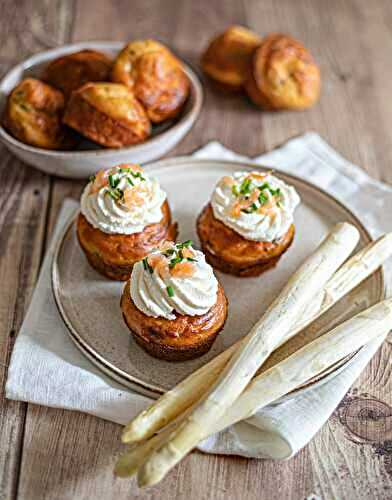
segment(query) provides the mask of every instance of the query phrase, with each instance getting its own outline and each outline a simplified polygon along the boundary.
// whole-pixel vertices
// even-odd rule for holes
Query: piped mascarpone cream
[[[121,165],[110,169],[100,171],[90,181],[84,190],[81,199],[81,211],[91,225],[105,233],[112,234],[123,234],[128,235],[141,232],[150,224],[158,223],[162,218],[162,205],[166,199],[166,195],[155,178],[149,177],[138,165]]]
[[[217,301],[218,282],[211,267],[206,261],[203,253],[192,248],[190,241],[182,244],[166,243],[159,249],[153,252],[147,257],[134,265],[130,281],[130,292],[133,302],[140,311],[147,315],[155,318],[160,317],[172,320],[176,318],[176,314],[193,316],[206,314]]]
[[[248,240],[264,242],[272,242],[277,240],[288,231],[294,219],[294,211],[300,202],[300,198],[294,187],[288,185],[283,181],[270,173],[264,173],[256,172],[237,172],[230,176],[226,176],[220,179],[216,186],[212,196],[211,205],[215,218]]]

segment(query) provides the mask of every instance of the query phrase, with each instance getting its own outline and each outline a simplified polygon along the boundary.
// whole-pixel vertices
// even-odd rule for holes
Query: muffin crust
[[[206,314],[199,316],[177,315],[176,319],[172,320],[147,316],[136,307],[130,295],[130,282],[125,286],[121,300],[121,307],[124,319],[135,341],[147,352],[154,357],[170,361],[182,361],[198,357],[207,352],[211,347],[219,332],[223,329],[228,314],[228,303],[223,289],[219,284],[216,303]]]
[[[216,269],[226,273],[242,277],[246,277],[257,276],[276,265],[283,254],[290,246],[294,237],[294,225],[291,225],[287,233],[277,241],[273,242],[262,242],[247,240],[215,218],[211,205],[209,203],[202,211],[197,220],[197,231],[206,260]]]
[[[129,235],[117,234],[107,234],[93,227],[80,212],[77,221],[77,234],[79,242],[90,264],[99,272],[110,279],[124,281],[129,279],[134,263],[142,259],[155,248],[159,246],[165,240],[175,241],[177,236],[177,223],[172,223],[170,209],[166,200],[162,206],[163,217],[159,223],[149,225],[141,232]]]
[[[267,110],[292,109],[303,109],[311,107],[319,98],[320,90],[320,71],[308,50],[298,41],[293,38],[283,34],[271,34],[264,39],[259,47],[254,51],[249,69],[248,77],[245,83],[245,88],[251,100],[257,105]]]

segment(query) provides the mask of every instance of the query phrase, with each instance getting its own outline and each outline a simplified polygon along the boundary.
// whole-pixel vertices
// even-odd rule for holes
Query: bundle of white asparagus
[[[154,485],[189,451],[207,436],[252,415],[259,409],[299,386],[376,337],[387,333],[392,325],[392,301],[384,301],[350,319],[328,333],[306,345],[295,353],[252,378],[274,350],[317,318],[378,268],[392,253],[392,234],[384,236],[369,245],[343,264],[355,247],[359,238],[357,230],[349,224],[343,223],[336,226],[318,248],[305,262],[291,278],[283,290],[245,338],[237,343],[190,376],[144,411],[125,427],[122,441],[137,444],[118,460],[115,472],[120,476],[128,476],[138,471],[139,486]]]

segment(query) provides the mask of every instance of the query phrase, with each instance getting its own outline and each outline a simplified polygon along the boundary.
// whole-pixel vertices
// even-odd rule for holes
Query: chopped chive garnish
[[[167,292],[169,297],[173,297],[174,295],[174,291],[172,286],[167,286]]]
[[[197,262],[197,259],[189,257],[187,257],[187,260],[191,262]]]
[[[146,179],[142,176],[141,172],[135,172],[131,170],[130,172],[133,177],[136,178],[140,178],[141,181],[145,181]]]
[[[242,209],[243,212],[248,214],[252,213],[257,210],[258,207],[257,206],[255,203],[251,203],[253,204],[248,208],[244,209]]]
[[[95,175],[91,175],[89,178],[89,182],[94,183],[94,182],[96,178],[96,177]]]
[[[268,201],[268,197],[264,194],[261,192],[260,192],[258,198],[258,200],[262,206],[264,204]]]
[[[147,258],[148,257],[144,258],[142,262],[143,262],[143,264],[144,270],[149,271],[150,274],[153,274],[153,270],[154,271],[150,264],[148,262]]]
[[[182,243],[176,244],[177,248],[181,249],[186,248],[192,245],[193,241],[192,240],[188,240]]]
[[[183,259],[180,257],[174,257],[176,258],[171,259],[169,264],[169,268],[173,268],[176,264],[180,263]]]
[[[116,201],[117,201],[123,198],[124,194],[123,190],[120,189],[120,188],[117,188],[106,191],[106,192],[110,197]]]
[[[232,194],[237,197],[241,194],[240,193],[238,189],[238,186],[237,185],[233,185],[232,188]]]
[[[127,177],[127,182],[132,186],[134,186],[134,184],[131,178],[129,177]]]
[[[109,183],[111,188],[115,189],[118,185],[120,181],[120,179],[119,178],[115,178],[114,174],[110,174],[112,175],[109,175]]]
[[[247,194],[251,191],[251,187],[252,183],[251,179],[247,178],[245,178],[240,187],[240,193],[243,194]]]

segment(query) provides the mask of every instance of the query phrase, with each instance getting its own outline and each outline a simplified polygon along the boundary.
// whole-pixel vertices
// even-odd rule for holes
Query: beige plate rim
[[[56,305],[69,334],[71,339],[79,350],[96,366],[107,375],[121,384],[141,394],[151,397],[156,398],[162,395],[164,391],[157,386],[145,382],[125,372],[106,360],[95,351],[93,347],[83,339],[68,317],[61,301],[60,292],[61,287],[58,268],[58,259],[67,235],[72,228],[75,220],[75,213],[73,213],[69,220],[65,225],[55,247],[52,263],[51,282]],[[240,165],[247,168],[256,168],[261,170],[270,169],[258,164],[249,163],[241,161],[235,161],[200,159],[185,156],[181,156],[152,162],[145,165],[149,170],[174,167],[182,164],[185,169],[188,163],[199,163],[200,167],[213,164],[217,166],[229,166]],[[290,398],[297,394],[314,388],[325,383],[343,370],[359,354],[360,350],[344,358],[335,364],[279,400]],[[319,196],[323,197],[336,204],[339,208],[347,213],[348,217],[354,220],[359,230],[368,242],[372,241],[371,236],[358,217],[340,201],[319,187],[301,178],[283,171],[278,171],[281,175],[305,186]],[[382,300],[385,296],[385,286],[384,273],[382,267],[374,273],[378,278],[378,300]]]

